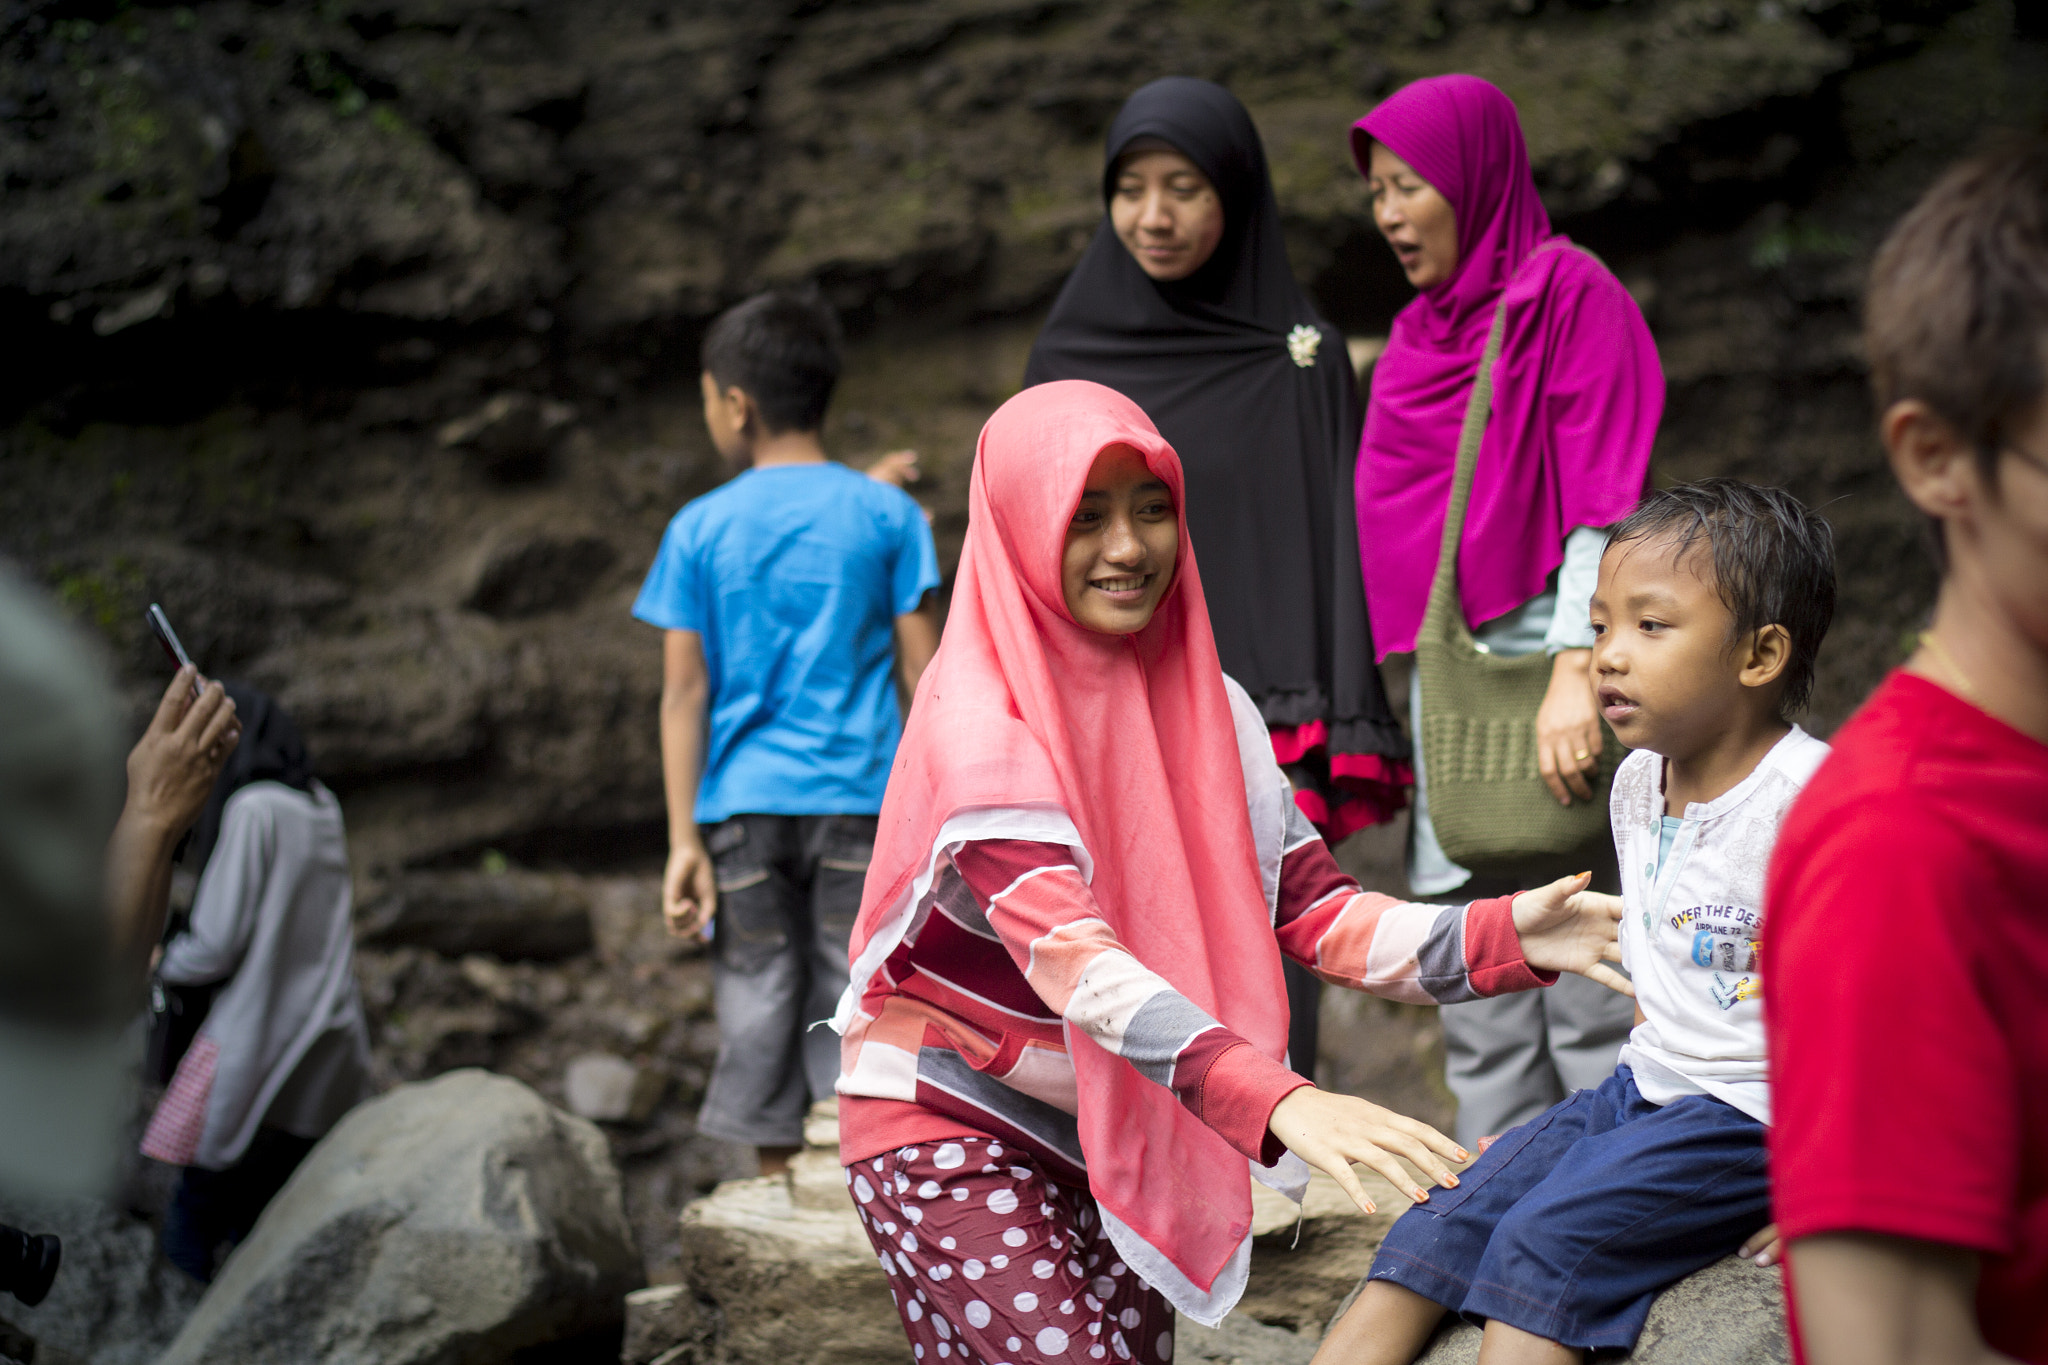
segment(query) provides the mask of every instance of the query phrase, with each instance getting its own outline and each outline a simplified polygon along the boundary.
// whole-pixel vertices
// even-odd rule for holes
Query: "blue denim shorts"
[[[1367,1278],[1393,1282],[1479,1323],[1493,1318],[1575,1349],[1633,1348],[1657,1292],[1696,1270],[1729,1255],[1770,1219],[1765,1125],[1715,1097],[1688,1096],[1661,1107],[1644,1100],[1625,1065],[1598,1087],[1581,1091],[1503,1136],[1448,1190],[1439,1190],[1396,1220]]]

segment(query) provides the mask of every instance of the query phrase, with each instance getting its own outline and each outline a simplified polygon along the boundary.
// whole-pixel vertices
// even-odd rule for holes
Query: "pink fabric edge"
[[[212,1037],[201,1036],[192,1043],[155,1111],[139,1147],[143,1156],[173,1165],[191,1166],[204,1131],[209,1101],[218,1063],[218,1045]]]

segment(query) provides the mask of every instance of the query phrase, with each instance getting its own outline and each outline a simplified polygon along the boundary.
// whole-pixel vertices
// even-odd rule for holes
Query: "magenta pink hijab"
[[[1450,202],[1456,215],[1460,261],[1450,278],[1419,295],[1396,316],[1387,350],[1374,368],[1355,484],[1366,592],[1378,658],[1413,649],[1434,576],[1463,416],[1497,302],[1509,309],[1495,377],[1494,410],[1478,456],[1458,560],[1459,589],[1468,626],[1501,616],[1541,593],[1575,527],[1609,525],[1627,512],[1646,488],[1650,452],[1665,397],[1655,344],[1633,299],[1606,268],[1579,250],[1535,250],[1555,236],[1538,195],[1514,104],[1497,87],[1470,75],[1449,75],[1412,82],[1352,127],[1350,144],[1361,173],[1369,173],[1370,145],[1381,141]]]

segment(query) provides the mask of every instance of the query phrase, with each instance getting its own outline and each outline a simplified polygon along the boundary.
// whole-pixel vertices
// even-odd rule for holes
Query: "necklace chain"
[[[1944,670],[1953,676],[1964,696],[1973,701],[1978,700],[1978,692],[1968,675],[1960,666],[1947,649],[1930,629],[1919,633],[1919,641],[1934,657]]]

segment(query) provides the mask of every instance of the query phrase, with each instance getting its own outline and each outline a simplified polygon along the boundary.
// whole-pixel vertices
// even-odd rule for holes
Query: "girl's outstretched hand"
[[[1272,1110],[1268,1129],[1305,1162],[1331,1175],[1366,1214],[1376,1210],[1351,1168],[1353,1162],[1372,1168],[1416,1202],[1426,1202],[1429,1193],[1415,1183],[1398,1158],[1405,1158],[1435,1183],[1448,1188],[1458,1182],[1446,1163],[1461,1163],[1469,1159],[1465,1151],[1434,1128],[1357,1097],[1327,1092],[1308,1085],[1292,1091]]]
[[[1587,871],[1517,895],[1512,901],[1512,915],[1526,962],[1538,970],[1575,972],[1632,998],[1635,993],[1629,979],[1605,963],[1621,961],[1616,928],[1624,913],[1622,898],[1584,890],[1592,875]]]

